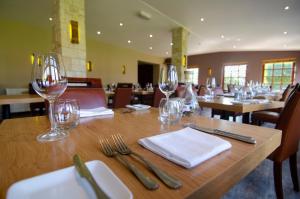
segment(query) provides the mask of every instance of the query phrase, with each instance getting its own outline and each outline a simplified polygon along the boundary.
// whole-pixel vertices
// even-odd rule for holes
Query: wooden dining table
[[[158,111],[155,107],[149,110],[137,112],[125,113],[116,109],[113,117],[102,117],[82,118],[79,125],[71,131],[68,137],[63,140],[45,143],[41,143],[36,140],[37,135],[46,131],[49,127],[49,122],[46,116],[42,116],[12,119],[4,120],[0,126],[0,149],[1,153],[0,164],[0,198],[4,198],[10,185],[21,180],[56,170],[72,166],[72,157],[78,153],[84,161],[98,160],[102,161],[120,178],[133,194],[134,198],[143,198],[147,199],[158,198],[218,198],[225,194],[229,189],[255,168],[272,152],[281,144],[281,130],[261,127],[198,116],[183,117],[179,123],[172,125],[162,125],[158,120]],[[239,134],[251,136],[256,139],[257,144],[250,144],[228,138],[222,138],[232,143],[232,148],[190,169],[184,168],[159,156],[140,146],[137,141],[142,138],[181,129],[183,124],[191,122],[207,128],[216,128]],[[183,185],[180,189],[174,190],[167,187],[157,179],[160,186],[158,190],[151,191],[146,189],[128,170],[115,159],[104,156],[101,152],[98,138],[106,138],[117,133],[122,135],[129,147],[175,177],[181,180]],[[148,175],[156,179],[140,162],[128,157],[129,160]]]
[[[206,107],[210,108],[215,109],[232,112],[241,113],[243,114],[243,123],[249,123],[249,113],[250,113],[254,111],[259,111],[269,109],[283,108],[285,103],[282,101],[272,101],[266,102],[262,100],[264,99],[255,99],[262,102],[254,103],[234,103],[234,98],[228,97],[224,97],[220,96],[212,99],[198,98],[198,102],[201,107]]]
[[[3,119],[11,118],[10,117],[10,105],[15,104],[26,104],[31,103],[44,102],[44,100],[41,96],[34,94],[19,94],[15,95],[0,95],[0,107],[2,104],[2,109]]]

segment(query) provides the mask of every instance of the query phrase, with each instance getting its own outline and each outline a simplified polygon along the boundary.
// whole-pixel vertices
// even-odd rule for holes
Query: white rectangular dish
[[[67,168],[58,170],[48,173],[37,176],[17,182],[10,186],[7,193],[7,199],[41,199],[39,198],[48,199],[57,199],[61,198],[66,199],[92,199],[96,197],[91,187],[85,179],[80,177],[76,170],[74,166],[72,166]],[[107,165],[102,162],[98,160],[94,160],[86,163],[87,166],[100,188],[112,199],[132,199],[133,195],[120,179],[109,169]]]

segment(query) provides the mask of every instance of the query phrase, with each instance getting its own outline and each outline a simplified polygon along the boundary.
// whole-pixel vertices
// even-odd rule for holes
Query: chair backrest
[[[294,89],[295,85],[289,84],[284,91],[280,100],[278,101],[287,101],[288,97],[289,97],[292,90]]]
[[[227,89],[229,93],[233,92],[235,86],[232,84],[227,84]]]
[[[88,88],[102,88],[102,83],[100,78],[86,78],[72,77],[68,77],[68,87],[79,88],[83,88],[81,87]]]
[[[101,88],[67,88],[65,92],[58,98],[61,99],[77,99],[79,103],[80,108],[84,109],[88,109],[101,107],[105,107],[107,106],[106,101],[106,96],[104,90]]]
[[[118,83],[117,86],[117,88],[132,88],[133,84],[131,83]]]
[[[154,95],[153,100],[153,107],[159,107],[159,106],[161,99],[165,97],[165,96],[158,87],[155,87]]]
[[[129,88],[116,88],[113,102],[113,108],[123,108],[127,105],[131,103],[132,95],[132,89],[131,87]]]
[[[286,159],[291,155],[297,152],[298,151],[298,147],[300,136],[300,88],[298,84],[297,84],[291,92],[290,97],[289,97],[285,106],[280,114],[279,119],[276,125],[276,128],[282,130],[282,134],[281,145],[276,149],[272,155],[274,161],[282,161]]]
[[[175,91],[175,97],[179,97],[182,98],[185,94],[185,85],[180,85],[179,87],[179,84]]]

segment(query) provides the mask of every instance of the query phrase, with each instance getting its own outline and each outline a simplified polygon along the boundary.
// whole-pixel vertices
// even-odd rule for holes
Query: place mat
[[[155,153],[169,160],[186,168],[191,168],[209,159],[222,152],[231,148],[231,144],[227,141],[215,136],[202,132],[193,129],[189,127],[180,130],[162,134],[150,137],[143,138],[138,141],[138,143]]]

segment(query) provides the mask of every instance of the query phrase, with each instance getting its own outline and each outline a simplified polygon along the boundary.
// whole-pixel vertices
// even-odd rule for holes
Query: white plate
[[[133,105],[126,105],[127,108],[133,109],[137,111],[140,111],[149,109],[151,106],[142,104],[135,104]]]
[[[42,199],[57,199],[61,198],[66,199],[92,199],[96,197],[91,187],[85,179],[80,177],[76,170],[74,166],[51,172],[17,182],[12,185],[8,190],[7,195],[7,199]],[[127,187],[123,183],[102,161],[94,160],[86,163],[86,164],[93,176],[99,186],[105,193],[113,199],[131,199],[133,198],[132,194]]]

